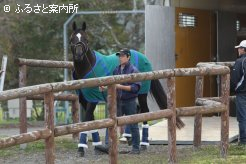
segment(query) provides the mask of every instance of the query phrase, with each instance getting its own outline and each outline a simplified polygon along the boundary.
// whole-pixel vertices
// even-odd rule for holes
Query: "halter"
[[[81,42],[79,42],[75,44],[71,43],[71,47],[72,45],[75,53],[76,48],[80,46],[81,46],[83,50],[86,50],[84,51],[80,54],[78,54],[78,57],[81,58],[84,54],[87,58],[87,55],[86,55],[89,49],[88,44],[80,41]]]

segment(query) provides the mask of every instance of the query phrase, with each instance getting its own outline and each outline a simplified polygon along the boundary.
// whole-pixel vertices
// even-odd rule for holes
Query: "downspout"
[[[216,62],[217,62],[221,61],[219,59],[219,13],[217,9],[216,14],[216,36],[217,34],[216,39]],[[217,80],[217,96],[220,96],[220,78],[217,74],[216,82]]]

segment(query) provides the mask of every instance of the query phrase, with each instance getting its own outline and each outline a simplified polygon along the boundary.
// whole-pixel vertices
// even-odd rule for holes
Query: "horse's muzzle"
[[[83,60],[84,54],[82,46],[76,46],[74,49],[74,54],[73,55],[75,60],[79,61]]]

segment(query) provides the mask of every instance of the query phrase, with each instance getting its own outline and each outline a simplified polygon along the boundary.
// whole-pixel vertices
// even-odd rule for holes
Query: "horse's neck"
[[[91,70],[94,66],[96,62],[96,57],[94,53],[89,49],[87,52],[86,57],[85,55],[82,61],[74,61],[74,66],[77,80],[78,79],[80,79],[84,77],[87,73],[91,71]]]

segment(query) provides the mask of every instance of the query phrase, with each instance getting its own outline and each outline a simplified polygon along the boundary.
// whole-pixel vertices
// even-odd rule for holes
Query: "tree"
[[[14,59],[21,57],[24,58],[43,59],[48,60],[63,60],[63,24],[72,13],[46,14],[29,14],[24,12],[19,14],[12,12],[7,13],[0,11],[1,15],[0,20],[5,23],[0,28],[1,35],[0,40],[0,55],[4,54],[8,54],[8,64],[5,84],[5,89],[16,88],[18,87],[18,66],[14,63]],[[88,25],[88,29],[90,45],[92,49],[97,50],[105,54],[110,54],[117,51],[123,47],[128,47],[143,51],[144,43],[144,15],[138,14],[137,15],[131,14],[113,14],[109,15],[84,15],[77,16],[74,20],[78,22],[86,21]],[[143,1],[137,0],[120,0],[116,2],[108,0],[103,1],[99,0],[94,0],[90,1],[84,0],[66,0],[60,1],[56,0],[48,1],[49,0],[41,1],[42,0],[34,1],[14,0],[8,2],[2,1],[3,5],[7,4],[14,8],[18,2],[18,4],[23,5],[29,3],[31,7],[38,3],[46,5],[53,4],[61,5],[78,4],[80,10],[86,11],[101,10],[99,11],[110,10],[130,10],[138,8],[143,10],[144,6]],[[63,80],[63,73],[62,69],[28,68],[28,85],[40,84],[43,83],[61,81]],[[69,34],[71,34],[71,28],[69,28]]]

